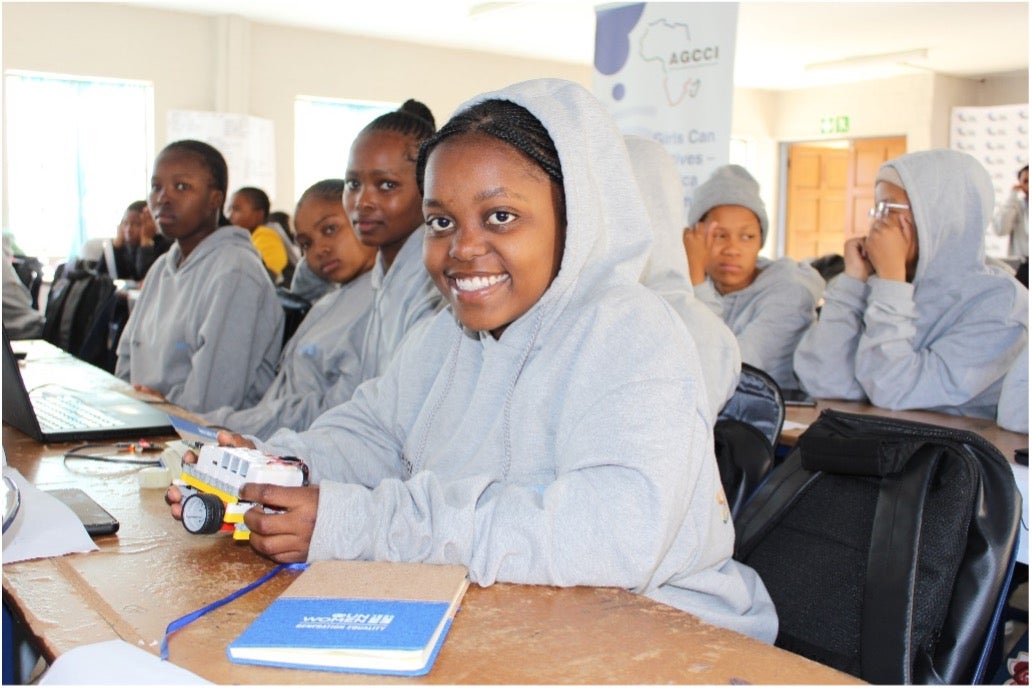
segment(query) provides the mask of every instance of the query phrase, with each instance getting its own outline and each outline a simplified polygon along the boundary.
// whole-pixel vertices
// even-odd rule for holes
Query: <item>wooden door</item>
[[[848,180],[847,202],[848,214],[846,224],[846,238],[866,234],[869,226],[868,212],[873,205],[875,177],[880,166],[886,161],[906,153],[906,137],[886,138],[853,140],[850,147],[851,151]]]
[[[796,259],[810,259],[831,253],[841,253],[845,235],[848,172],[850,157],[849,149],[793,143],[788,150],[788,171],[785,254]]]

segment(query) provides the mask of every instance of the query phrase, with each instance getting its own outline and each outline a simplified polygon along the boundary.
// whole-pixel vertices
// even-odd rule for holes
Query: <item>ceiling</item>
[[[1028,2],[853,2],[744,2],[739,5],[734,84],[740,88],[793,89],[891,77],[928,71],[969,78],[1028,69]],[[609,4],[577,0],[562,2],[476,2],[464,0],[375,0],[358,3],[335,0],[137,0],[127,3],[211,15],[239,15],[256,22],[292,25],[350,34],[363,34],[418,43],[585,64],[592,63],[594,47],[594,6]],[[831,65],[818,69],[806,66],[856,58],[904,53],[908,55],[869,64]]]

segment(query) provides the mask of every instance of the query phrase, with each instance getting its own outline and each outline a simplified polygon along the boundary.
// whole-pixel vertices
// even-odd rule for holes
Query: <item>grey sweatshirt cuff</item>
[[[875,302],[902,307],[913,303],[914,293],[914,287],[912,283],[892,280],[887,280],[872,276],[868,282],[870,289],[869,303]]]
[[[868,284],[843,273],[834,279],[829,285],[825,294],[825,301],[830,302],[836,302],[854,312],[861,313],[866,305],[868,289]]]
[[[317,517],[309,549],[308,562],[333,559],[348,560],[365,560],[371,558],[368,518],[363,508],[369,492],[360,485],[326,481],[319,484],[319,497]]]

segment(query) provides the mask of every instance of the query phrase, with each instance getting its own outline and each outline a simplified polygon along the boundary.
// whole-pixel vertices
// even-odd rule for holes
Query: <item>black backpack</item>
[[[95,323],[108,306],[115,293],[114,281],[106,274],[100,274],[79,265],[65,270],[54,282],[48,296],[42,337],[49,342],[78,357],[85,342]]]
[[[795,449],[767,478],[736,520],[736,559],[754,568],[764,581],[778,611],[779,629],[776,645],[876,684],[978,684],[987,670],[1013,567],[1022,500],[1008,463],[997,448],[975,433],[896,419],[825,410],[800,438]]]
[[[759,368],[743,363],[735,392],[719,413],[714,428],[715,453],[720,477],[732,517],[736,519],[749,498],[766,477],[776,462],[775,449],[785,418],[785,405],[781,390],[773,378]]]

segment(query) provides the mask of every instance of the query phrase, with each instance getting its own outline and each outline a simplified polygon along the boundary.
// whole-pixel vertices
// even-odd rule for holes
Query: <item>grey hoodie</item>
[[[666,302],[638,282],[651,247],[649,220],[619,131],[600,103],[581,86],[559,80],[535,80],[477,98],[505,98],[525,106],[541,120],[556,142],[564,172],[568,223],[560,272],[540,300],[506,329],[501,339],[463,329],[447,309],[406,340],[384,375],[360,386],[352,400],[322,415],[306,433],[280,431],[260,447],[305,458],[322,490],[308,559],[374,559],[465,564],[475,583],[509,582],[565,586],[584,585],[625,587],[696,614],[705,621],[772,641],[778,627],[772,603],[756,572],[731,560],[734,532],[717,472],[709,408],[695,347],[679,317]]]
[[[824,292],[825,282],[821,276],[808,262],[797,261],[787,257],[774,261],[759,256],[757,263],[760,272],[752,284],[741,290],[722,295],[717,291],[710,277],[696,287],[696,296],[726,322],[738,339],[742,361],[764,370],[783,388],[798,388],[798,383],[793,373],[793,354],[803,334],[816,318],[816,307]]]
[[[322,412],[349,399],[362,380],[360,363],[361,343],[369,318],[372,299],[371,277],[368,272],[341,286],[336,285],[312,307],[284,349],[276,376],[257,406],[238,410],[229,406],[205,413],[204,418],[211,424],[221,425],[240,433],[267,436],[282,427],[298,430],[306,429]]]
[[[118,345],[116,374],[125,380],[161,391],[170,402],[198,414],[221,406],[250,407],[257,403],[273,378],[282,340],[284,315],[273,286],[246,229],[225,225],[200,242],[182,266],[178,265],[182,255],[178,243],[160,257],[151,268]]]
[[[1003,380],[997,415],[997,424],[1003,428],[1019,433],[1028,434],[1029,428],[1029,400],[1028,377],[1029,354],[1027,342],[1025,346],[1016,358],[1007,374]]]
[[[381,253],[379,251],[370,277],[373,293],[371,310],[363,338],[360,359],[360,381],[381,375],[403,340],[416,325],[432,316],[445,307],[445,300],[436,288],[423,263],[422,248],[425,226],[421,225],[409,236],[396,257],[389,270],[385,270]]]
[[[735,391],[741,369],[741,357],[735,336],[724,322],[696,297],[688,274],[688,263],[682,240],[685,213],[683,188],[674,161],[660,143],[628,134],[625,141],[641,192],[651,218],[654,244],[640,281],[666,299],[680,316],[697,346],[714,422],[718,413]]]
[[[993,195],[992,179],[978,161],[967,154],[946,149],[909,153],[884,164],[897,170],[910,201],[918,239],[918,260],[913,283],[885,280],[873,275],[865,283],[842,273],[829,285],[820,317],[803,338],[794,357],[795,370],[805,390],[818,397],[867,400],[886,409],[931,409],[954,414],[995,419],[1003,377],[1027,341],[1028,291],[1010,275],[984,260],[984,232],[991,218]]]

